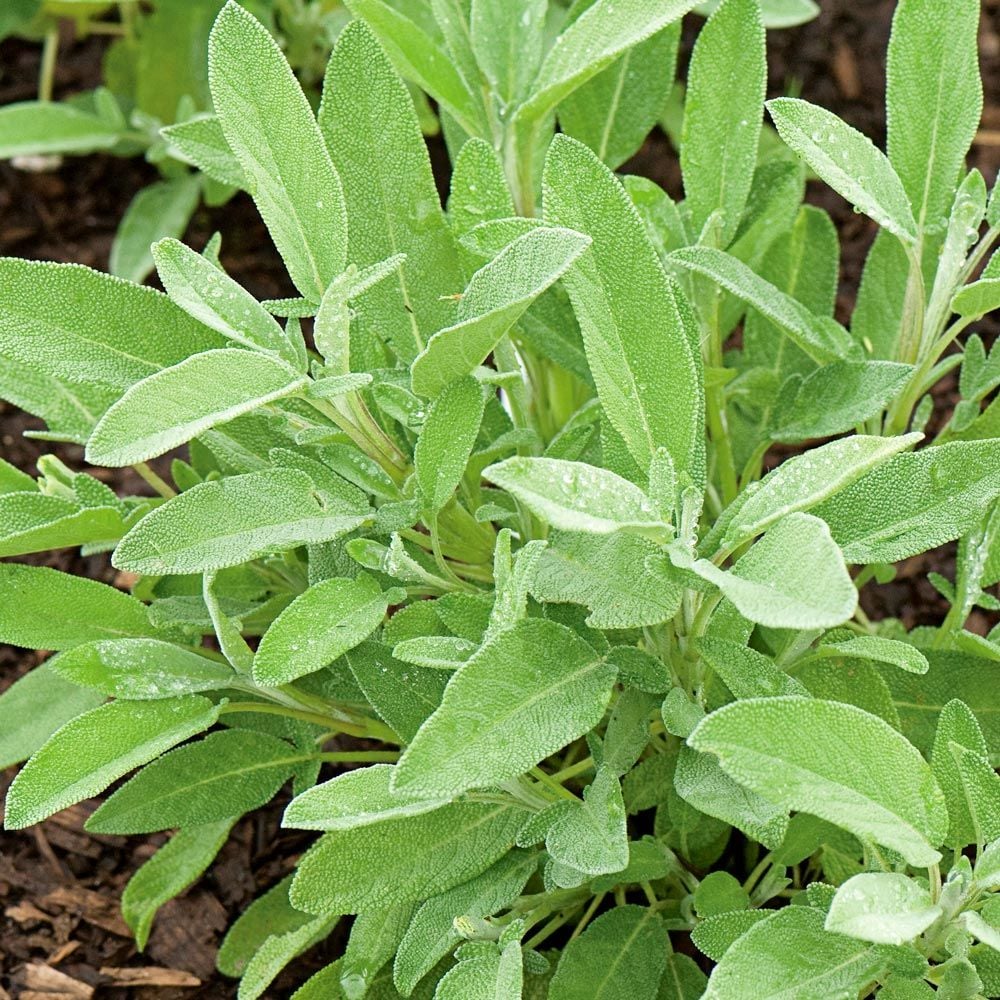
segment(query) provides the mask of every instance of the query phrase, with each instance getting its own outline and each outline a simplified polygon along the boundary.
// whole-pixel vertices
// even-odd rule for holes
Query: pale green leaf
[[[541,63],[545,31],[547,0],[529,0],[519,3],[506,3],[501,0],[472,0],[469,24],[472,49],[479,67],[501,107],[515,106],[526,96],[526,92]]]
[[[367,574],[359,574],[355,579],[331,578],[317,583],[301,594],[277,617],[262,637],[253,662],[253,679],[261,686],[279,686],[320,669],[369,637],[382,621],[393,592],[383,592],[377,581]]]
[[[500,633],[451,678],[441,705],[420,730],[403,755],[393,775],[393,789],[411,794],[448,795],[518,776],[596,725],[604,714],[617,671],[571,630],[552,621],[528,618]]]
[[[436,396],[450,382],[469,374],[482,362],[534,300],[566,273],[589,245],[590,238],[572,230],[545,226],[536,228],[517,239],[496,257],[474,274],[460,301],[456,323],[437,332],[413,363],[412,376],[414,392],[429,397]]]
[[[637,486],[611,472],[585,463],[538,457],[516,457],[485,468],[484,477],[507,491],[534,513],[558,530],[594,534],[606,534],[623,529],[658,531],[669,530],[657,515],[651,501]]]
[[[294,469],[274,469],[200,484],[152,511],[130,531],[115,550],[114,563],[119,568],[152,575],[191,573],[234,566],[273,552],[336,539],[364,523],[368,517],[336,507],[318,497],[308,474]]]
[[[799,99],[779,98],[768,102],[767,106],[778,132],[791,149],[798,153],[821,178],[857,208],[905,243],[914,243],[917,238],[917,227],[909,200],[900,179],[887,158],[869,139],[827,110]]]
[[[243,170],[228,144],[217,116],[210,114],[199,114],[192,118],[162,129],[161,134],[170,145],[172,155],[191,164],[216,182],[235,188],[247,188],[248,182]]]
[[[609,768],[601,767],[590,785],[584,790],[582,803],[574,803],[559,815],[548,831],[546,838],[546,848],[553,859],[574,869],[592,875],[621,871],[628,863],[629,855],[625,808],[619,781],[615,773]]]
[[[121,511],[112,506],[81,507],[79,503],[62,497],[33,491],[0,494],[0,556],[11,556],[91,543],[113,543],[123,535],[125,527]]]
[[[84,154],[110,149],[122,140],[122,127],[103,118],[68,104],[46,101],[26,101],[6,105],[0,111],[0,158],[7,159],[19,156],[34,156],[60,154]]]
[[[0,641],[33,649],[60,650],[93,640],[114,639],[130,636],[151,636],[156,633],[149,621],[145,606],[134,598],[106,584],[43,567],[28,566],[12,563],[0,563],[0,587],[6,598],[0,605]]]
[[[640,468],[646,470],[658,448],[666,447],[678,471],[686,471],[696,481],[703,475],[704,451],[703,401],[698,359],[694,355],[675,297],[679,293],[670,285],[638,214],[622,185],[591,151],[569,137],[557,136],[549,149],[543,179],[545,220],[586,233],[594,242],[565,280],[581,327],[587,358],[604,412]],[[579,26],[594,10],[611,6],[603,0],[577,22]]]
[[[51,661],[52,668],[62,677],[74,684],[95,690],[106,696],[134,700],[151,700],[220,689],[235,684],[237,678],[228,666],[192,650],[156,639],[125,638],[100,640],[77,645]]]
[[[900,945],[911,941],[925,931],[942,913],[941,908],[932,902],[929,891],[904,874],[878,872],[859,874],[849,879],[838,888],[825,921],[825,929],[865,941],[884,944]]]
[[[692,233],[700,235],[715,212],[719,216],[710,238],[721,247],[728,246],[740,225],[752,182],[763,115],[766,78],[765,33],[758,0],[725,0],[699,32],[689,66],[681,147],[681,164]]]
[[[694,748],[717,756],[725,772],[767,799],[786,808],[811,813],[862,837],[896,850],[915,866],[933,865],[940,857],[936,847],[944,840],[947,824],[947,809],[929,766],[916,749],[886,722],[854,707],[841,703],[794,697],[742,700],[719,709],[702,721],[687,742]]]
[[[515,836],[529,814],[516,804],[464,802],[447,805],[422,815],[397,818],[353,830],[328,832],[301,858],[291,891],[292,904],[309,912],[365,912],[385,906],[423,899],[454,887],[480,874],[514,846]]]
[[[347,222],[342,186],[328,155],[312,111],[279,46],[264,26],[232,0],[220,12],[209,41],[209,78],[214,106],[228,144],[244,169],[249,189],[298,290],[308,299],[317,303],[331,281],[347,264]]]
[[[103,791],[107,786],[133,769],[159,756],[171,747],[210,727],[218,717],[219,709],[204,697],[193,696],[141,703],[118,701],[101,706],[69,722],[56,732],[44,746],[36,752],[16,777],[7,794],[5,820],[8,829],[20,829],[38,822],[67,807]]]
[[[266,354],[234,348],[227,348],[195,355],[170,368],[162,370],[135,384],[103,415],[88,441],[86,459],[96,465],[115,467],[135,464],[163,454],[212,428],[297,391],[305,386],[307,379],[286,363]]]

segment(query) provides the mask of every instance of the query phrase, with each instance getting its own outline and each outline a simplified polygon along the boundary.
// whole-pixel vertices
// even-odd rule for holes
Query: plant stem
[[[594,896],[584,913],[571,934],[569,941],[571,942],[579,936],[590,922],[604,898],[606,894],[602,892]]]
[[[177,495],[177,492],[164,480],[145,462],[141,462],[133,465],[133,468],[139,476],[163,498],[169,499]]]
[[[59,33],[58,24],[54,24],[46,33],[44,39],[39,77],[39,101],[48,102],[52,100],[54,88],[54,80],[59,44]]]
[[[260,702],[229,702],[220,707],[220,714],[251,712],[283,716],[323,727],[332,732],[337,732],[362,738],[367,738],[371,735],[367,726],[330,718],[321,714],[277,704]]]

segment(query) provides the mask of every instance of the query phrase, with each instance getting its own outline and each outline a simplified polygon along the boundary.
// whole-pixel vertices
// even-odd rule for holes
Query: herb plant
[[[344,955],[301,987],[295,998],[370,997],[733,1000],[1000,997],[1000,639],[963,628],[1000,576],[1000,357],[966,329],[1000,304],[1000,228],[1000,199],[964,161],[982,110],[976,46],[979,0],[900,0],[888,58],[889,155],[823,109],[786,97],[767,104],[783,145],[764,135],[765,27],[758,0],[723,0],[693,49],[680,137],[685,199],[678,205],[648,179],[615,176],[597,152],[552,128],[609,136],[624,120],[595,90],[694,5],[684,0],[579,2],[550,40],[544,0],[413,3],[413,19],[383,0],[350,0],[356,19],[338,37],[315,115],[271,35],[246,10],[229,2],[213,26],[208,57],[215,138],[186,148],[204,170],[240,171],[300,295],[260,304],[220,269],[217,238],[200,253],[168,238],[151,251],[166,294],[75,266],[0,260],[0,393],[47,422],[47,437],[83,443],[92,466],[135,466],[159,495],[119,497],[94,477],[46,457],[36,480],[7,465],[0,472],[0,555],[71,546],[111,555],[133,592],[31,565],[1,563],[0,638],[56,653],[0,697],[0,763],[29,759],[7,794],[6,827],[21,829],[129,777],[88,820],[95,833],[176,832],[130,881],[121,904],[142,947],[160,905],[205,873],[236,820],[291,785],[284,825],[319,833],[291,876],[260,897],[232,927],[217,960],[246,1000],[263,995],[281,967],[349,921]],[[857,591],[891,580],[894,563],[957,539],[955,579],[934,579],[952,609],[937,629],[868,620]],[[839,243],[828,215],[802,202],[806,166],[879,224],[850,331],[833,318]],[[456,156],[446,212],[441,209],[406,77],[437,100]],[[934,384],[959,364],[961,401],[934,436],[925,436]],[[166,480],[146,463],[187,444]],[[776,442],[797,452],[763,475]]]

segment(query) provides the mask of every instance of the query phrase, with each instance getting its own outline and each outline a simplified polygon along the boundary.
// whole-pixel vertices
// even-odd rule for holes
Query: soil
[[[117,910],[121,891],[131,874],[166,839],[91,836],[81,826],[97,802],[87,802],[21,834],[0,834],[0,998],[159,998],[222,998],[236,996],[236,985],[214,971],[214,957],[225,928],[255,896],[289,872],[311,836],[280,830],[281,799],[240,823],[208,875],[196,887],[161,910],[145,953],[140,955]],[[54,172],[26,173],[0,162],[0,254],[81,263],[105,269],[115,228],[133,194],[158,177],[155,168],[143,162],[98,155],[68,160]],[[796,93],[833,111],[880,143],[884,142],[884,57],[894,0],[827,0],[819,17],[805,27],[769,34],[770,93]],[[250,199],[240,194],[223,207],[199,210],[184,239],[199,248],[215,230],[222,233],[222,258],[227,270],[260,299],[293,294],[286,276]],[[908,627],[939,622],[948,608],[925,579],[929,570],[951,575],[955,549],[947,546],[901,564],[895,582],[865,591],[864,607],[873,618],[900,617]],[[1000,163],[1000,0],[986,0],[980,42],[986,98],[983,126],[970,160],[992,181]],[[811,184],[807,198],[831,212],[841,235],[842,251],[838,319],[848,319],[874,226],[830,190]],[[38,456],[53,450],[74,468],[83,468],[82,448],[50,445],[22,437],[41,422],[0,403],[0,442],[3,456],[31,474]],[[37,45],[10,39],[0,45],[0,105],[34,97],[40,53]],[[56,96],[67,95],[98,83],[103,41],[66,39],[57,65]],[[652,177],[677,196],[681,195],[676,157],[665,137],[656,132],[624,170]],[[273,984],[267,996],[282,997],[336,954],[331,940],[305,954]],[[38,562],[112,583],[115,575],[105,557],[84,558],[66,551],[43,556]],[[0,645],[0,691],[38,662],[38,655]],[[938,418],[948,413],[955,400],[955,380],[946,380],[936,395]],[[140,493],[144,487],[131,473],[107,479],[114,487]],[[439,145],[431,148],[441,185],[446,186],[446,159]],[[984,633],[996,620],[983,612],[971,624]],[[0,791],[4,791],[15,771],[0,772]],[[991,342],[999,330],[987,322],[981,331]]]

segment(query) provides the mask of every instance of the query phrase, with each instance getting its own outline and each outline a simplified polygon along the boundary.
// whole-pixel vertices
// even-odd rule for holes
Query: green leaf
[[[368,519],[362,514],[348,513],[318,498],[309,475],[296,469],[277,469],[202,483],[153,510],[129,532],[116,549],[113,562],[119,568],[152,575],[191,573],[234,566],[276,551],[333,540],[358,527]]]
[[[214,427],[302,389],[308,380],[286,363],[265,354],[234,348],[227,348],[195,355],[170,368],[162,370],[135,384],[103,415],[88,441],[86,457],[93,464],[114,467],[136,464],[165,453]]]
[[[529,815],[516,804],[456,802],[422,815],[393,819],[357,829],[326,833],[301,859],[291,890],[292,904],[309,912],[333,912],[358,913],[429,897],[456,886],[480,874],[513,847],[516,834]]]
[[[852,341],[846,330],[829,317],[812,313],[798,301],[760,277],[744,263],[733,256],[722,251],[705,246],[683,248],[670,254],[669,262],[713,280],[724,289],[742,300],[784,331],[802,351],[821,364],[843,358],[852,352]]]
[[[62,677],[76,685],[92,689],[106,696],[134,700],[150,700],[221,689],[234,684],[237,679],[231,668],[197,652],[155,639],[125,638],[89,642],[75,646],[52,661],[52,668]]]
[[[179,831],[137,870],[125,887],[121,899],[122,916],[134,934],[140,952],[145,949],[156,913],[162,905],[180,894],[197,880],[212,862],[225,842],[234,823],[234,819],[224,819],[217,822],[194,826]]]
[[[347,6],[356,17],[365,21],[376,34],[400,73],[430,95],[452,115],[465,132],[471,135],[478,135],[487,131],[481,104],[477,102],[450,54],[420,24],[406,16],[385,0],[347,0]]]
[[[667,934],[660,917],[654,910],[634,905],[614,907],[594,920],[581,935],[566,946],[549,989],[548,1000],[618,1000],[627,996],[631,1000],[655,1000],[668,953]]]
[[[606,68],[620,55],[678,20],[695,6],[696,0],[664,0],[652,7],[643,0],[598,0],[559,36],[547,55],[532,86],[530,99],[518,109],[517,116],[521,121],[536,122],[584,83]]]
[[[489,917],[505,907],[521,892],[537,865],[537,857],[528,851],[512,850],[480,875],[421,903],[399,945],[393,969],[396,986],[407,997],[417,984],[461,939],[454,926],[456,918],[464,916],[474,920]]]
[[[125,527],[121,511],[112,506],[82,507],[76,502],[58,496],[33,492],[4,493],[0,498],[0,556],[13,556],[70,546],[75,547],[90,543],[114,542],[124,534]]]
[[[202,740],[187,744],[160,756],[110,796],[87,821],[86,828],[95,833],[137,834],[224,820],[241,815],[269,801],[305,756],[284,741],[253,730],[231,729],[210,734]]]
[[[210,727],[218,717],[219,709],[204,697],[192,696],[149,702],[116,701],[99,707],[67,723],[31,758],[16,777],[7,794],[5,824],[8,829],[20,829],[38,822],[63,809],[100,792],[123,775],[157,757],[169,748]]]
[[[719,588],[745,618],[760,624],[778,628],[827,628],[842,624],[853,616],[857,603],[857,591],[849,575],[842,556],[825,523],[811,514],[795,513],[785,516],[768,530],[728,572],[705,559],[693,560],[685,553],[674,550],[671,554],[681,568],[688,568]]]
[[[515,106],[526,96],[526,92],[539,68],[545,36],[546,0],[529,0],[525,3],[514,4],[485,0],[472,0],[469,21],[471,46],[478,66],[501,107]]]
[[[888,52],[886,96],[889,158],[914,208],[920,230],[930,233],[938,232],[949,210],[957,179],[979,124],[983,98],[978,61],[977,31],[980,13],[979,0],[959,0],[944,7],[925,0],[905,0],[896,6]]]
[[[722,680],[731,693],[738,699],[798,694],[808,695],[808,691],[799,681],[785,673],[771,658],[751,648],[721,637],[707,635],[698,640],[697,648],[708,665]]]
[[[156,243],[152,250],[158,275],[172,300],[193,318],[219,332],[227,339],[243,346],[273,352],[292,365],[297,365],[297,357],[280,325],[248,292],[205,257],[176,240],[166,239]]]
[[[153,184],[139,191],[130,203],[116,233],[111,250],[108,269],[111,274],[136,282],[143,282],[153,269],[152,244],[165,237],[178,237],[183,234],[197,206],[201,192],[201,183],[197,175],[187,175]]]
[[[6,596],[0,607],[0,641],[34,649],[61,650],[92,640],[154,635],[145,606],[130,596],[108,585],[48,568],[0,562],[0,588]]]
[[[721,247],[728,246],[739,227],[752,182],[762,121],[767,72],[764,29],[758,0],[724,0],[699,33],[689,66],[681,148],[681,165],[692,232],[700,235],[715,212],[720,215],[711,237]]]
[[[625,808],[619,781],[613,770],[601,766],[590,785],[584,790],[582,803],[572,803],[558,817],[549,829],[546,838],[546,848],[553,859],[576,870],[592,875],[621,871],[628,864],[629,855]]]
[[[712,973],[703,1000],[809,1000],[858,995],[863,988],[882,973],[887,961],[878,947],[824,931],[822,912],[805,906],[788,906],[751,927],[729,947]]]
[[[448,804],[449,797],[415,799],[392,793],[390,784],[393,768],[387,764],[376,764],[348,772],[307,790],[292,801],[285,811],[282,822],[285,827],[316,830],[346,830],[394,819],[426,813]]]
[[[624,52],[610,65],[577,89],[559,105],[558,116],[562,131],[590,147],[610,169],[616,169],[637,152],[657,122],[673,87],[680,36],[679,20]]]
[[[586,354],[604,412],[640,468],[647,470],[657,448],[666,447],[678,471],[687,471],[696,481],[701,477],[704,459],[703,399],[699,369],[675,299],[677,293],[668,281],[636,209],[621,184],[591,151],[569,137],[557,136],[548,150],[543,178],[545,220],[585,233],[593,240],[590,250],[564,278],[582,330]],[[600,0],[574,26],[582,24],[594,11],[612,9],[606,0]]]
[[[371,913],[358,915],[352,926],[349,940],[340,965],[340,985],[347,998],[363,996],[370,988],[376,976],[392,958],[415,910],[413,904],[402,904]]]
[[[104,700],[103,696],[65,681],[53,668],[51,660],[36,667],[12,683],[0,696],[0,766],[5,768],[26,759],[45,743],[57,729],[74,718],[98,706]]]
[[[345,268],[347,261],[347,222],[342,186],[328,155],[312,111],[285,58],[271,34],[243,8],[229,0],[216,21],[209,40],[209,77],[213,103],[226,139],[246,174],[247,185],[299,292],[311,301],[318,302],[332,279]]]
[[[828,522],[832,533],[850,563],[894,562],[925,551],[961,536],[977,522],[983,509],[1000,494],[1000,442],[987,440],[944,444],[909,454],[900,454],[814,509],[814,513]]]
[[[161,134],[168,143],[172,155],[193,165],[214,181],[231,187],[247,189],[248,183],[247,178],[226,139],[217,116],[210,114],[200,114],[183,122],[169,126],[161,130]]]
[[[666,968],[663,975],[657,1000],[700,1000],[707,984],[707,978],[693,958],[684,954],[673,952],[667,956]]]
[[[444,507],[460,484],[478,435],[485,407],[484,393],[475,378],[467,377],[449,384],[434,401],[429,411],[414,451],[415,475],[428,512],[434,516]]]
[[[963,287],[953,298],[950,308],[961,316],[979,318],[1000,307],[1000,278],[984,278]]]
[[[594,534],[608,534],[622,529],[660,531],[668,530],[656,513],[651,501],[638,487],[613,473],[585,463],[538,457],[515,457],[484,469],[483,476],[507,491],[534,513],[558,530]]]
[[[318,121],[331,158],[342,180],[349,222],[348,247],[350,262],[362,268],[401,252],[407,261],[386,281],[362,297],[356,306],[360,320],[390,342],[401,359],[409,363],[422,348],[427,334],[451,324],[454,307],[449,297],[460,291],[463,285],[455,243],[441,209],[426,147],[410,94],[366,23],[351,23],[340,35],[327,69]]]
[[[586,623],[595,628],[625,628],[659,624],[672,618],[680,606],[683,587],[647,570],[645,560],[658,551],[654,544],[638,536],[621,532],[601,536],[554,532],[549,537],[549,544],[541,555],[530,586],[531,593],[539,601],[554,603],[568,602],[584,605],[591,611]]]
[[[929,891],[905,875],[893,873],[862,873],[849,879],[837,890],[825,922],[826,930],[861,940],[877,943],[899,945],[912,941],[926,930],[942,913],[941,907],[932,902]]]
[[[596,725],[604,714],[617,670],[603,661],[591,647],[568,628],[547,620],[528,618],[500,633],[451,678],[441,705],[420,730],[403,755],[393,775],[393,789],[413,794],[450,795],[518,776]],[[545,706],[560,704],[558,713]]]
[[[112,122],[68,104],[45,101],[27,101],[9,104],[0,109],[0,158],[7,159],[15,157],[60,154],[84,154],[110,149],[122,140],[122,128]]]
[[[254,658],[253,669],[254,679],[258,685],[276,687],[322,668],[369,637],[382,621],[393,596],[393,592],[383,592],[377,581],[366,573],[354,579],[332,578],[316,584],[301,594],[275,619],[262,638]]]
[[[727,527],[723,544],[728,549],[734,549],[790,513],[808,510],[855,482],[873,469],[885,463],[894,455],[922,440],[922,434],[914,433],[897,437],[855,435],[809,450],[806,454],[789,458],[761,480],[756,490],[737,501],[739,508]]]
[[[259,945],[247,962],[242,974],[237,1000],[256,1000],[265,993],[279,973],[299,955],[327,936],[339,920],[339,914],[323,914],[285,933],[269,934]]]
[[[474,274],[459,304],[456,323],[435,333],[413,364],[411,374],[414,392],[429,397],[437,396],[448,383],[469,374],[485,359],[534,300],[566,273],[590,244],[590,238],[568,229],[541,226],[515,240],[496,257]]]
[[[857,708],[839,703],[794,697],[737,701],[709,715],[687,740],[693,748],[717,755],[724,770],[740,783],[784,808],[811,813],[861,837],[894,849],[917,867],[935,863],[940,856],[935,847],[943,841],[948,823],[944,799],[930,769],[917,750],[887,723]]]
[[[799,99],[779,98],[768,102],[767,107],[781,137],[828,184],[861,211],[868,215],[880,226],[908,245],[917,241],[917,227],[909,200],[899,177],[886,156],[872,144],[870,140],[829,111]]]
[[[805,377],[792,376],[782,387],[772,417],[772,437],[779,441],[797,441],[807,438],[821,438],[848,431],[884,410],[896,397],[913,372],[912,366],[886,361],[836,362],[820,367]]]

